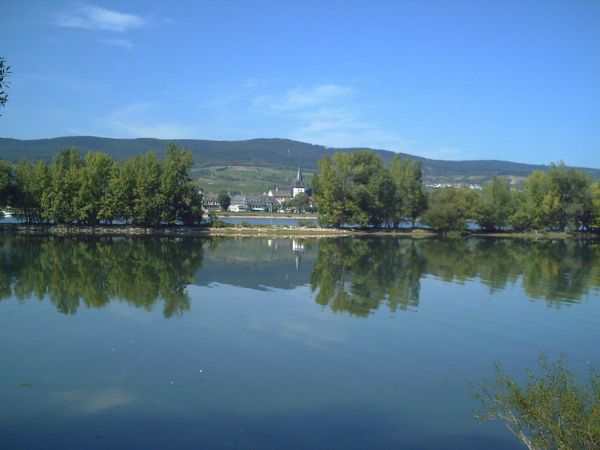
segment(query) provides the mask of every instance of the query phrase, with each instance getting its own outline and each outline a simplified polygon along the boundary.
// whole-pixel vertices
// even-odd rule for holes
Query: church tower
[[[301,167],[299,164],[297,175],[292,191],[293,197],[296,197],[299,193],[303,193],[306,191],[306,187],[303,178],[302,169],[301,171]]]

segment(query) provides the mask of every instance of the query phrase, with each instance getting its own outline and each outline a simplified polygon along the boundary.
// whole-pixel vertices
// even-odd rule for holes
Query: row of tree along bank
[[[461,187],[439,188],[428,195],[423,188],[421,164],[417,161],[395,157],[388,168],[370,150],[351,153],[338,153],[319,161],[319,173],[313,177],[314,195],[318,205],[320,225],[331,227],[347,225],[396,228],[408,221],[414,226],[417,220],[439,231],[465,231],[469,220],[476,221],[484,231],[579,230],[600,230],[600,182],[593,183],[584,173],[561,164],[551,166],[547,172],[534,172],[525,181],[523,190],[513,189],[507,180],[496,177],[480,191]],[[82,158],[77,150],[72,148],[61,150],[50,163],[23,160],[14,165],[0,160],[0,207],[10,206],[14,212],[30,223],[81,224],[93,226],[116,221],[143,227],[174,224],[197,225],[202,222],[202,197],[197,186],[188,175],[193,161],[190,153],[169,143],[164,161],[159,159],[152,152],[117,162],[103,152],[92,152]]]
[[[410,221],[414,225],[417,219],[438,231],[465,231],[469,220],[476,221],[484,231],[511,230],[518,231],[552,230],[563,231],[567,229],[591,231],[600,229],[600,182],[593,183],[585,173],[561,164],[552,165],[547,172],[535,171],[526,179],[522,190],[512,188],[506,179],[496,177],[480,191],[462,187],[448,187],[437,189],[427,196],[423,188],[421,163],[416,161],[394,157],[389,167],[385,167],[379,157],[367,150],[354,153],[336,153],[331,158],[325,157],[319,163],[319,172],[313,179],[315,197],[319,207],[319,220],[322,225],[337,227],[347,224],[355,224],[361,227],[399,227],[402,222]]]
[[[186,225],[196,225],[202,221],[202,197],[189,175],[192,159],[192,154],[169,143],[165,160],[159,160],[153,152],[116,162],[107,154],[100,152],[90,152],[83,159],[77,150],[72,148],[61,150],[48,166],[43,160],[35,164],[28,160],[22,160],[14,166],[5,161],[0,161],[0,202],[2,206],[8,205],[28,222],[33,223],[51,222],[61,224],[73,224],[96,225],[101,222],[110,223],[117,221],[143,226],[182,223]]]

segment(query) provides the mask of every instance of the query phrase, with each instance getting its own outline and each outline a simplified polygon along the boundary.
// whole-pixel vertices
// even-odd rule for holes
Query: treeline
[[[423,187],[421,162],[394,157],[389,167],[385,167],[379,158],[371,152],[363,151],[354,153],[336,153],[331,158],[325,157],[319,163],[319,172],[313,180],[315,196],[319,206],[319,219],[322,225],[338,227],[345,225],[398,227],[403,222],[409,221],[414,226],[417,219],[437,231],[465,231],[469,220],[477,222],[482,229],[490,231],[507,230],[521,231],[544,230],[563,231],[567,229],[588,231],[600,229],[600,182],[593,183],[589,177],[581,171],[567,167],[563,164],[553,164],[547,172],[535,171],[526,179],[522,190],[512,188],[506,179],[495,177],[480,191],[463,187],[444,187],[426,195]]]
[[[83,159],[76,148],[62,149],[49,164],[43,161],[35,163],[25,159],[14,165],[0,160],[0,207],[10,206],[14,213],[30,223],[45,223],[97,225],[101,222],[111,224],[116,221],[143,226],[152,226],[181,223],[188,225],[200,224],[202,217],[202,197],[196,184],[192,182],[189,173],[192,163],[192,154],[169,143],[164,160],[159,160],[153,152],[116,162],[106,153],[90,152]]]

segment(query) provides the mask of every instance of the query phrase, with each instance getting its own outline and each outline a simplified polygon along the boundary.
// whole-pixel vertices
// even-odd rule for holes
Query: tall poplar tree
[[[154,152],[150,152],[143,155],[135,157],[131,163],[135,171],[134,176],[134,189],[132,213],[133,223],[139,225],[159,225],[161,220],[161,208],[162,204],[160,192],[162,169],[160,164]]]
[[[49,168],[49,189],[42,195],[42,207],[44,218],[55,221],[59,223],[72,223],[79,217],[76,208],[75,199],[80,188],[82,163],[78,149],[73,148],[67,148],[60,151],[54,158]]]
[[[88,153],[85,158],[84,164],[81,169],[81,180],[78,192],[75,201],[77,211],[78,219],[87,224],[96,225],[100,219],[105,218],[101,214],[106,203],[109,189],[109,184],[113,174],[114,168],[114,164],[112,158],[105,153],[99,152]]]

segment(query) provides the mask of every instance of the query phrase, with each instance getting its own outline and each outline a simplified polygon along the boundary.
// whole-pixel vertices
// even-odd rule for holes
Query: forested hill
[[[320,158],[326,155],[331,155],[337,151],[352,152],[359,148],[342,148],[338,149],[284,139],[255,139],[243,141],[214,141],[206,140],[178,139],[172,140],[175,144],[192,152],[196,167],[232,166],[238,165],[280,168],[297,168],[300,163],[306,171],[314,171]],[[50,160],[61,148],[78,147],[84,155],[87,151],[104,151],[117,160],[146,152],[154,149],[159,157],[163,157],[168,140],[147,138],[133,139],[119,139],[83,136],[33,140],[22,140],[7,138],[0,138],[0,157],[15,162],[24,157],[33,160]],[[547,166],[525,164],[494,160],[450,161],[428,159],[400,153],[400,157],[407,157],[423,161],[423,176],[430,181],[468,181],[479,182],[487,180],[494,174],[522,178],[535,170],[545,170]],[[383,150],[374,150],[385,163],[389,162],[394,152]],[[600,169],[587,169],[582,169],[595,178],[600,178]]]

